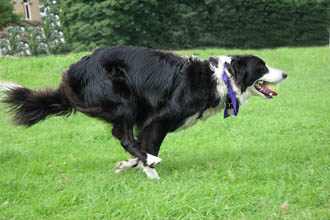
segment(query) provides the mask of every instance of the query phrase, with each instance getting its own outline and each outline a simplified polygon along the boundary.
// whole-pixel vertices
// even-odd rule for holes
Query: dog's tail
[[[9,108],[9,112],[13,113],[13,120],[15,124],[28,127],[33,125],[45,119],[49,116],[60,115],[64,116],[66,115],[68,116],[72,113],[73,109],[71,105],[68,101],[64,94],[62,93],[60,88],[56,89],[49,89],[37,91],[29,89],[15,83],[7,82],[0,81],[0,90],[4,93],[4,97],[0,97],[0,101],[7,104]]]

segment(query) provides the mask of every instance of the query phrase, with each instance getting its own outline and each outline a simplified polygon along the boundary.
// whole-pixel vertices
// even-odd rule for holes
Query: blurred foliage
[[[64,38],[60,21],[59,15],[61,11],[61,4],[60,0],[41,0],[40,3],[40,7],[41,17],[44,23],[43,27],[44,29],[46,39],[49,50],[50,53],[55,54],[65,52],[67,51],[65,44]]]
[[[225,0],[161,0],[100,0],[96,1],[76,0],[62,0],[60,17],[62,22],[64,35],[70,49],[75,51],[92,50],[99,47],[123,44],[146,46],[156,48],[165,48],[169,49],[203,47],[256,48],[288,46],[326,45],[328,41],[328,29],[330,25],[329,0],[320,0],[316,1],[310,0],[237,0],[233,1]]]
[[[4,39],[0,38],[0,51],[2,56],[9,56],[11,52],[11,50],[10,43],[8,39]]]
[[[33,55],[48,54],[48,47],[46,43],[45,35],[42,27],[29,27],[15,26],[11,26],[6,29],[9,35],[8,39],[0,39],[0,48],[3,56],[13,55],[16,56],[26,56]]]
[[[61,27],[59,16],[60,10],[60,1],[51,0],[41,0],[40,5],[41,17],[44,23],[43,27],[35,27],[11,26],[5,29],[8,34],[8,39],[4,38],[0,40],[0,49],[3,57],[4,56],[12,55],[17,56],[21,56],[38,55],[51,53],[54,54],[65,52],[67,51],[64,42],[64,38],[63,33]]]
[[[44,30],[43,28],[39,27],[28,27],[27,30],[29,34],[29,38],[28,43],[31,50],[32,55],[36,55],[47,54],[49,53],[49,48],[47,44],[45,35]]]
[[[238,48],[271,48],[285,46],[301,46],[324,45],[328,44],[330,21],[330,0],[237,0],[233,1],[225,0],[129,0],[98,0],[94,1],[78,0],[40,0],[40,6],[41,16],[44,24],[43,28],[28,28],[15,26],[7,28],[9,39],[0,39],[0,46],[2,55],[36,55],[50,53],[54,54],[72,51],[90,51],[100,47],[119,45],[135,45],[167,49],[177,49],[207,47]],[[5,14],[1,11],[6,6],[1,3],[9,1],[0,0],[0,18]],[[10,16],[6,14],[6,19],[0,19],[0,25],[6,20]]]
[[[14,25],[21,24],[21,19],[20,15],[13,13],[13,6],[10,0],[0,0],[0,30],[10,25]]]
[[[25,27],[17,26],[12,26],[8,28],[7,31],[9,34],[9,40],[11,51],[10,50],[10,55],[22,56],[26,56],[31,55],[31,50],[28,43],[29,39],[29,34],[26,28]]]

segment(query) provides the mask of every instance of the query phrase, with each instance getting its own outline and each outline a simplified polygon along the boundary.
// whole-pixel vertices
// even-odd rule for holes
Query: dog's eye
[[[264,65],[260,68],[261,72],[265,73],[268,72],[268,68]]]
[[[265,65],[264,67],[264,71],[267,72],[269,71],[267,67]]]

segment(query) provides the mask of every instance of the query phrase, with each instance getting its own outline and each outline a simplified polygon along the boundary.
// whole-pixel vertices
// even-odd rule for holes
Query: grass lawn
[[[114,174],[115,163],[130,157],[110,134],[110,126],[102,122],[79,113],[68,118],[54,117],[28,129],[13,126],[2,104],[0,107],[0,219],[291,219],[330,219],[330,47],[316,47],[314,48],[283,48],[272,50],[231,50],[215,49],[179,51],[180,54],[190,55],[194,54],[202,58],[224,54],[254,54],[263,58],[269,65],[286,71],[289,75],[286,81],[280,85],[279,96],[270,101],[255,97],[241,110],[238,116],[223,120],[223,112],[205,122],[200,122],[190,129],[168,135],[163,143],[160,155],[164,162],[157,166],[161,180],[148,180],[143,173],[135,168],[118,174]],[[35,89],[56,87],[61,77],[61,71],[85,54],[71,54],[66,56],[55,56],[32,58],[10,58],[0,59],[0,78],[16,82]],[[282,211],[281,206],[285,201],[289,201],[286,210]]]

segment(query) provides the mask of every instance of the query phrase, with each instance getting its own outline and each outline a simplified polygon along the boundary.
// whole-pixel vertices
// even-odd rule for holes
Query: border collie
[[[39,91],[32,90],[13,83],[2,83],[2,90],[6,93],[2,101],[8,105],[14,121],[17,125],[31,126],[49,117],[58,115],[67,116],[76,111],[81,112],[89,116],[98,118],[113,125],[112,130],[112,135],[120,140],[122,147],[132,155],[131,159],[117,163],[115,172],[118,173],[128,168],[139,166],[149,178],[159,178],[154,166],[162,161],[158,155],[161,144],[167,133],[176,131],[190,127],[198,120],[204,120],[224,109],[225,117],[232,113],[237,115],[239,106],[244,104],[250,96],[259,96],[269,100],[278,94],[271,89],[271,84],[279,83],[286,78],[287,74],[279,70],[267,66],[263,60],[255,56],[245,55],[211,57],[203,61],[193,56],[189,58],[180,56],[173,53],[132,46],[118,46],[116,47],[99,49],[90,55],[83,57],[76,63],[72,64],[68,70],[64,72],[58,88]],[[133,128],[138,132],[134,135]]]

